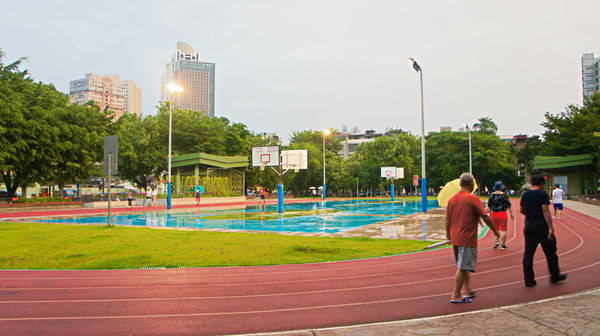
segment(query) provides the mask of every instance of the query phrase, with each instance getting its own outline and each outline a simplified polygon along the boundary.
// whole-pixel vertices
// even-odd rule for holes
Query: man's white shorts
[[[454,252],[456,263],[456,267],[461,270],[475,272],[475,268],[477,263],[477,247],[470,247],[454,246]]]

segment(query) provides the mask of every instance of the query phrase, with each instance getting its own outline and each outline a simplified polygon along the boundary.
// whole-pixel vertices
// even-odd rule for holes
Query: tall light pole
[[[171,209],[172,189],[171,163],[171,156],[172,130],[172,112],[174,101],[173,96],[183,91],[182,87],[174,83],[168,83],[167,87],[169,94],[170,99],[169,110],[169,122],[168,145],[168,182],[167,189],[168,187],[167,194],[167,209]]]
[[[324,128],[323,131],[323,186],[322,199],[326,201],[326,175],[325,156],[325,137],[331,134],[331,130],[328,128]]]
[[[471,130],[468,124],[465,123],[466,128],[468,132],[469,148],[469,173],[472,174],[472,155],[471,136]]]
[[[421,106],[421,130],[422,135],[421,139],[422,173],[421,185],[422,195],[422,211],[425,212],[427,211],[427,196],[426,173],[425,141],[424,126],[424,110],[423,87],[423,72],[420,66],[413,58],[409,58],[409,61],[412,66],[420,75],[420,84]]]

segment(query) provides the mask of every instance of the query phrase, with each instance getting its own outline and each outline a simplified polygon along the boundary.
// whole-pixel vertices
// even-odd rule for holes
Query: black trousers
[[[527,229],[527,224],[524,232],[525,238],[525,249],[523,259],[523,270],[525,282],[531,282],[535,280],[535,276],[533,268],[533,263],[534,255],[538,245],[541,245],[542,248],[547,260],[549,271],[551,276],[551,280],[557,280],[560,274],[560,271],[558,263],[557,248],[556,238],[552,239],[553,240],[548,239],[548,229]]]

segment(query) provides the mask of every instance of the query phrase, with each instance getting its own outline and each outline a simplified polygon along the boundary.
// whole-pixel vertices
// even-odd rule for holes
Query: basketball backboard
[[[279,146],[264,146],[260,147],[252,147],[252,166],[261,166],[263,167],[268,166],[272,166],[276,167],[279,166],[279,154],[280,150]]]
[[[405,178],[404,177],[404,167],[398,167],[397,169],[396,178],[401,179]]]
[[[303,169],[307,169],[307,150],[285,150],[281,152],[281,165],[283,170],[292,169],[296,170]]]
[[[395,178],[397,173],[396,167],[381,167],[381,177],[384,178]]]

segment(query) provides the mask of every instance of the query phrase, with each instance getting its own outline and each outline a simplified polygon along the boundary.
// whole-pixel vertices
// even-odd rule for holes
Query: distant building
[[[368,130],[363,133],[337,133],[333,136],[340,139],[343,139],[342,143],[342,150],[337,153],[345,159],[347,159],[355,153],[357,147],[361,144],[367,142],[371,142],[375,140],[375,138],[384,136],[387,134],[383,132],[377,132],[374,130]],[[354,129],[358,129],[356,126]]]
[[[116,120],[126,113],[129,113],[141,116],[142,112],[142,92],[135,82],[131,80],[121,80],[118,75],[100,75],[92,73],[87,73],[84,78],[70,81],[70,87],[69,94],[71,103],[83,104],[93,100],[99,105],[101,109],[107,108],[115,112],[115,116],[113,120]]]
[[[266,133],[261,133],[262,140],[263,139],[271,140],[273,141],[279,145],[283,145],[281,144],[283,143],[279,136],[275,133],[268,133],[264,132]]]
[[[440,127],[440,132],[445,131],[453,132],[452,131],[452,127],[450,126],[442,126],[444,127]]]
[[[581,60],[582,64],[582,79],[583,95],[586,97],[590,97],[596,92],[600,92],[600,58],[594,58],[594,53],[584,53]]]
[[[174,104],[182,109],[188,109],[204,113],[207,116],[214,117],[215,111],[215,63],[201,62],[198,55],[189,44],[182,42],[178,42],[176,53],[171,57],[171,62],[167,63],[165,72],[162,77],[161,101],[169,101],[169,93],[167,89],[167,84],[173,82],[183,87],[183,92],[174,97]]]

